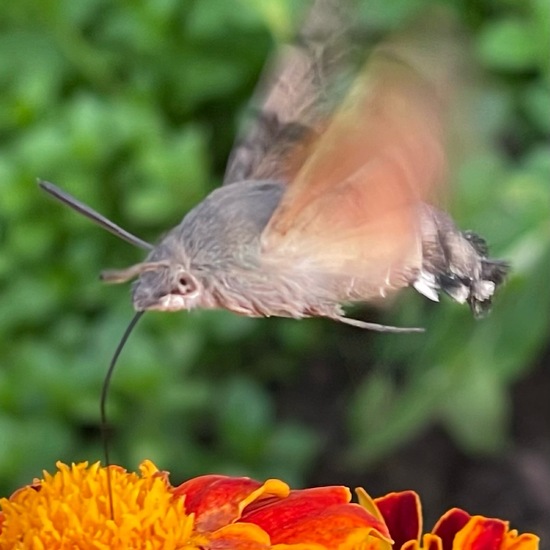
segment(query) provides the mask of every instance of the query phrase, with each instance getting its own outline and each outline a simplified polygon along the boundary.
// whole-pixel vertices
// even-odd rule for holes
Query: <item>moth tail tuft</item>
[[[421,271],[412,283],[416,290],[433,300],[438,302],[440,290],[459,303],[468,303],[475,318],[484,317],[490,312],[494,295],[499,286],[503,284],[510,268],[508,262],[490,258],[486,241],[474,232],[458,230],[448,215],[427,206],[422,225],[423,249],[423,262]]]

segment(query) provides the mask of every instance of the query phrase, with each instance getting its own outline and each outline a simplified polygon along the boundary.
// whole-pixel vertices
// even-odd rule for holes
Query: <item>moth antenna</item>
[[[117,269],[101,271],[100,278],[103,282],[115,284],[122,283],[136,277],[144,272],[149,271],[156,270],[159,268],[164,267],[168,268],[171,264],[166,261],[160,261],[156,262],[142,262],[124,269],[117,270]]]
[[[335,316],[333,319],[340,322],[360,328],[374,331],[390,333],[420,333],[425,332],[425,329],[420,327],[398,327],[366,322],[341,316]]]
[[[64,191],[52,183],[38,179],[38,186],[56,199],[92,221],[101,227],[119,238],[126,241],[134,246],[147,250],[153,250],[153,245],[139,238],[125,230],[90,207],[77,199],[70,194]]]
[[[111,472],[110,465],[111,467],[109,448],[109,433],[107,419],[107,413],[106,409],[108,392],[116,364],[118,360],[119,356],[135,326],[144,313],[144,311],[139,311],[133,317],[124,332],[116,348],[111,360],[103,382],[100,400],[100,417],[101,433],[107,476],[107,485],[109,504],[110,518],[114,520],[114,508],[112,491]]]

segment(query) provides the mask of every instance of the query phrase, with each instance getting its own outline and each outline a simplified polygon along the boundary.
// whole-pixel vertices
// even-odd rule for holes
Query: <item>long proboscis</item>
[[[100,412],[101,432],[104,454],[107,476],[107,489],[108,493],[110,517],[114,520],[114,507],[112,491],[111,475],[110,466],[111,466],[109,448],[109,432],[107,420],[107,411],[106,409],[108,393],[116,364],[121,352],[125,345],[131,333],[139,320],[145,312],[140,311],[135,314],[125,330],[116,348],[111,360],[103,382],[100,401]]]
[[[134,246],[147,250],[153,250],[153,245],[128,232],[116,224],[87,205],[83,203],[70,194],[56,186],[55,184],[39,179],[38,182],[39,187],[56,199],[92,221],[109,232]]]

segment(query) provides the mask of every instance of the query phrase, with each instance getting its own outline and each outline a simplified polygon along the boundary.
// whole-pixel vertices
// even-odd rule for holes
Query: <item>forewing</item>
[[[224,179],[224,184],[247,180],[267,180],[288,181],[296,175],[321,131],[323,124],[334,100],[334,94],[329,93],[330,83],[335,81],[334,71],[341,72],[347,66],[343,58],[349,50],[347,45],[349,25],[346,21],[347,12],[341,0],[317,0],[309,11],[301,31],[294,45],[284,47],[274,61],[268,65],[252,100],[253,119],[248,125],[243,137],[238,142],[230,156]]]
[[[422,255],[419,228],[420,204],[443,178],[446,166],[442,125],[443,98],[433,80],[443,76],[434,69],[433,63],[439,63],[435,47],[432,55],[416,52],[410,45],[392,43],[378,49],[310,156],[289,186],[262,236],[263,255],[266,261],[283,261],[313,272],[341,275],[369,281],[369,285],[384,294],[386,288],[404,286],[412,273],[421,267]]]

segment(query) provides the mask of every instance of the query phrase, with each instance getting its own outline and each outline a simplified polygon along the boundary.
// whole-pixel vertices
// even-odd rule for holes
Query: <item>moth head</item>
[[[132,298],[135,311],[157,310],[162,311],[174,311],[191,309],[197,305],[202,293],[202,286],[199,280],[192,274],[183,265],[163,260],[164,261],[142,262],[121,270],[104,271],[101,276],[103,281],[111,283],[121,283],[137,277],[132,289]]]

